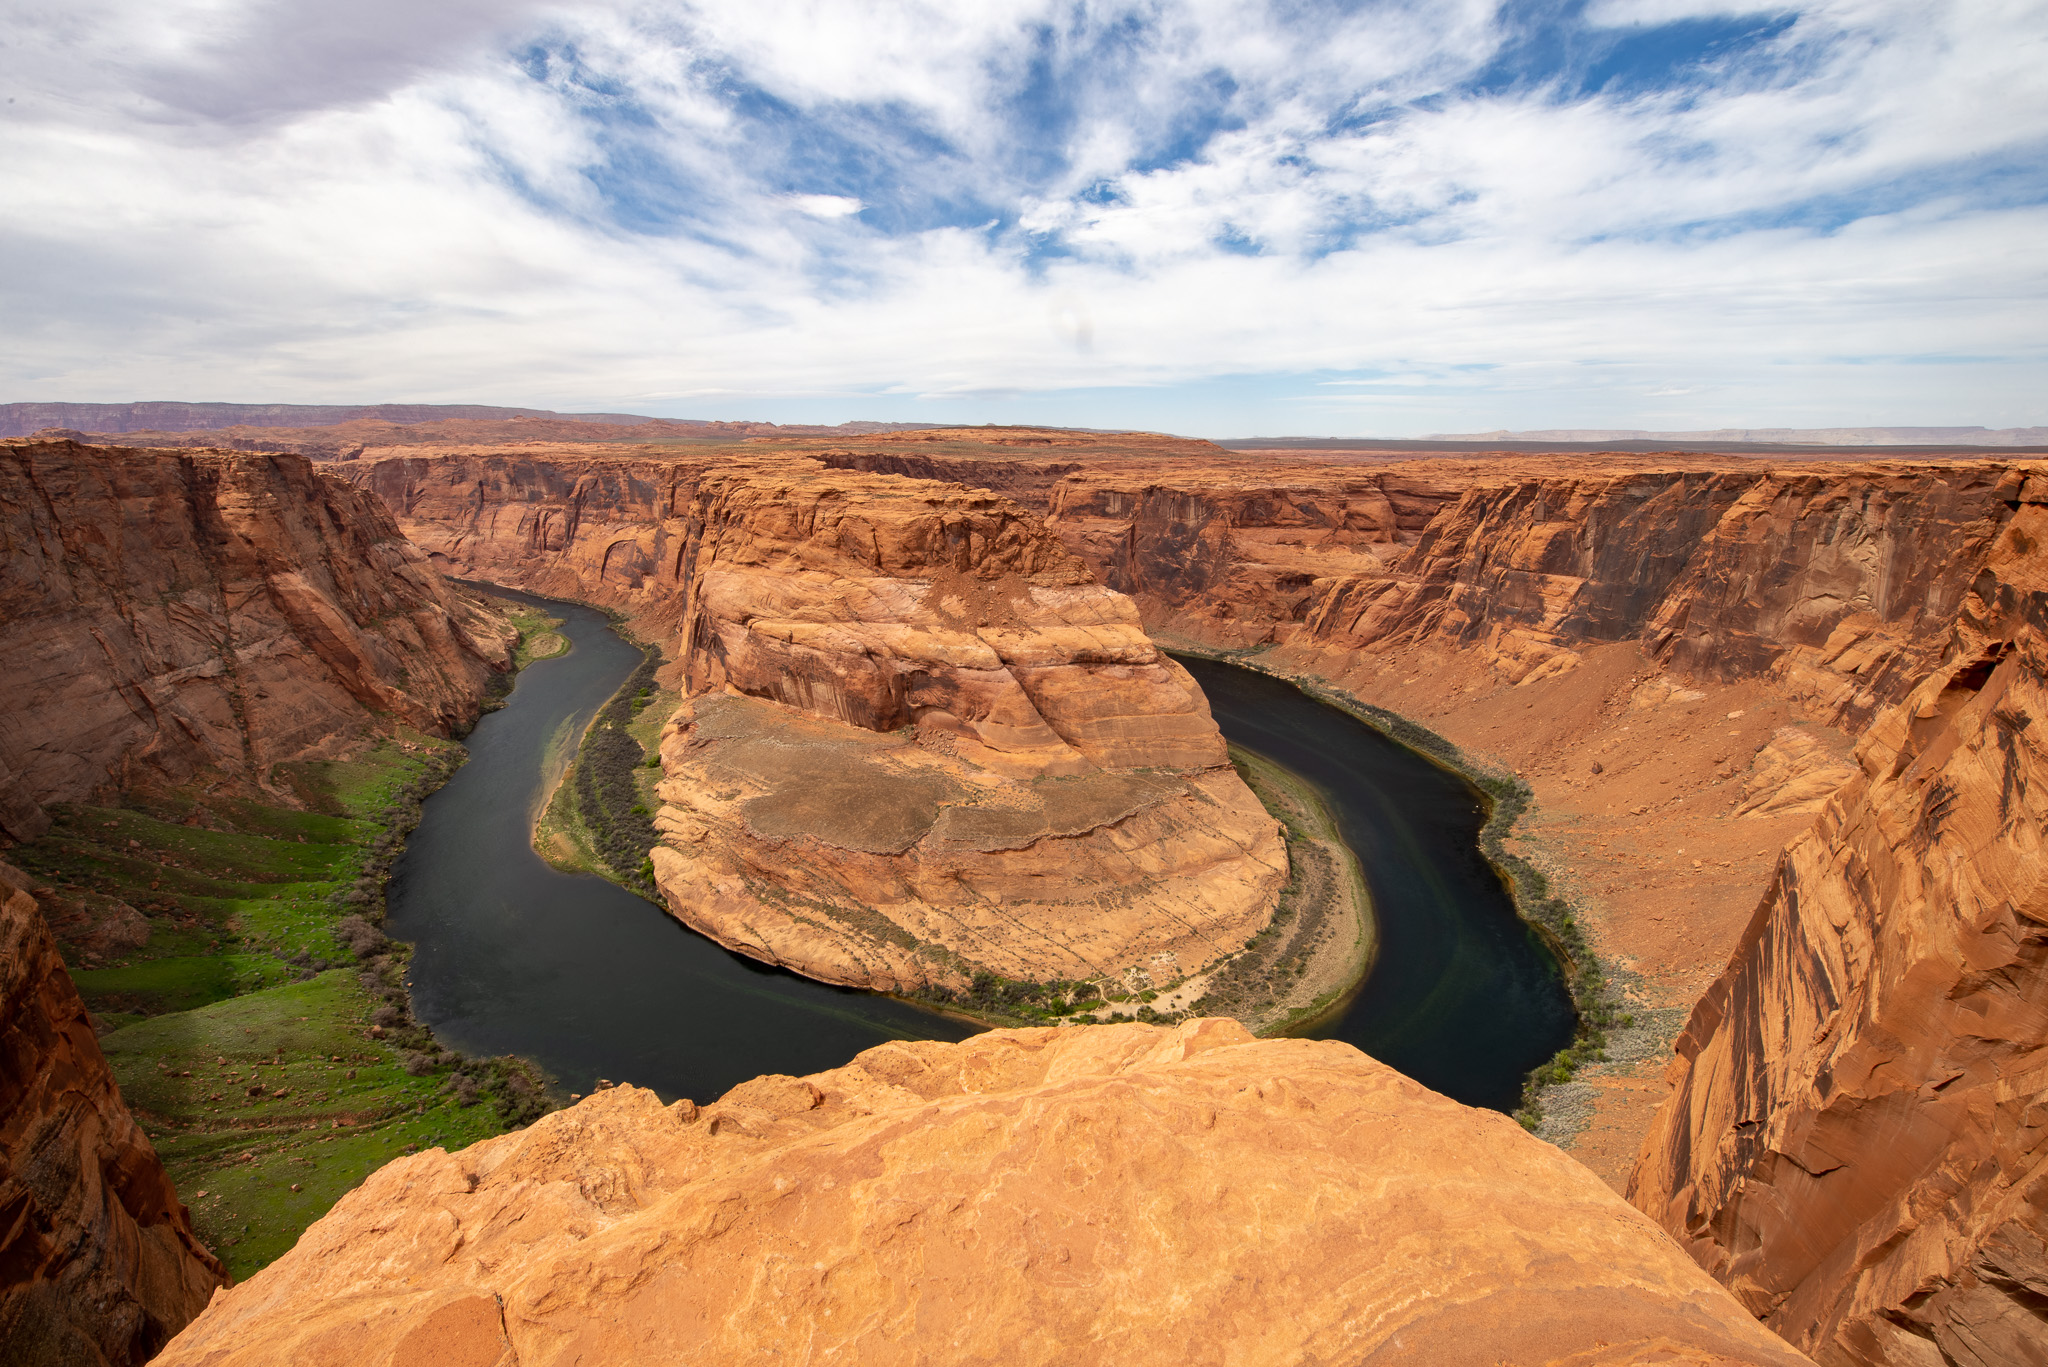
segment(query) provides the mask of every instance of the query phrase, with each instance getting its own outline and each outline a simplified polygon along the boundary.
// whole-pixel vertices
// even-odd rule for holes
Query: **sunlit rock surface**
[[[500,1140],[394,1161],[339,1204],[284,1258],[219,1299],[158,1360],[166,1367],[307,1364],[823,1363],[1192,1364],[1800,1363],[1648,1221],[1577,1165],[1500,1116],[1455,1105],[1337,1042],[1252,1041],[1235,1022],[1209,1020],[1167,1030],[1142,1025],[996,1032],[958,1044],[889,1044],[813,1078],[760,1077],[703,1108],[620,1087]]]

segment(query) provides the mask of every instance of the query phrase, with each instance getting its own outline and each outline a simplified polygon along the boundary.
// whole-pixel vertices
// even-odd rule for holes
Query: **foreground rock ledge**
[[[1254,1040],[1234,1021],[1201,1020],[1171,1030],[1142,1026],[996,1031],[959,1044],[891,1043],[813,1078],[759,1077],[705,1108],[624,1086],[452,1156],[438,1150],[389,1164],[312,1228],[291,1253],[209,1307],[157,1360],[162,1366],[475,1364],[848,1362],[1143,1364],[1808,1362],[1757,1324],[1665,1236],[1584,1169],[1499,1116],[1453,1104],[1338,1041]]]

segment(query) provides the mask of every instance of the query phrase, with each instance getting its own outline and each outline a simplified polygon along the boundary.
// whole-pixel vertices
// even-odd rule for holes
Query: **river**
[[[1191,657],[1176,657],[1199,681],[1226,738],[1291,770],[1320,789],[1346,843],[1358,856],[1373,901],[1379,939],[1377,958],[1346,1012],[1311,1033],[1346,1041],[1434,1089],[1472,1105],[1515,1110],[1526,1074],[1572,1040],[1577,1019],[1552,954],[1516,913],[1504,884],[1477,847],[1485,816],[1482,795],[1467,782],[1341,710],[1324,705],[1285,682],[1245,668]]]
[[[572,652],[528,666],[504,708],[483,717],[468,740],[471,759],[429,800],[388,887],[388,933],[412,944],[413,1011],[446,1043],[471,1055],[521,1054],[536,1060],[572,1091],[587,1092],[600,1077],[704,1101],[759,1073],[805,1074],[841,1065],[862,1049],[895,1038],[962,1039],[972,1028],[889,998],[821,984],[731,953],[610,881],[552,870],[530,847],[548,745],[566,727],[576,736],[642,659],[593,609],[494,590],[562,616]],[[1190,660],[1226,736],[1299,773],[1322,789],[1365,869],[1379,918],[1380,952],[1367,981],[1347,1012],[1316,1033],[1349,1041],[1432,1087],[1471,1104],[1513,1109],[1524,1073],[1570,1039],[1572,1013],[1550,958],[1519,920],[1475,843],[1481,815],[1471,786],[1347,716],[1274,679],[1232,666]]]
[[[388,887],[388,934],[414,944],[410,976],[414,1011],[445,1043],[470,1055],[520,1054],[535,1059],[571,1091],[588,1092],[598,1078],[649,1086],[667,1099],[712,1100],[735,1084],[764,1073],[807,1074],[842,1065],[863,1049],[898,1038],[964,1039],[973,1028],[878,995],[822,984],[729,952],[625,889],[596,876],[561,873],[541,860],[530,845],[548,743],[564,724],[580,732],[643,658],[594,609],[492,589],[561,617],[572,651],[523,670],[506,706],[483,717],[467,740],[471,759],[428,800]]]

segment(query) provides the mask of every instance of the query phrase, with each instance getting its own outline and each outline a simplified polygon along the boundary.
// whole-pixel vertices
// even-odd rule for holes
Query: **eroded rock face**
[[[1235,951],[1267,924],[1288,874],[1282,833],[1236,776],[1199,688],[1150,642],[1130,599],[1102,586],[1038,517],[997,493],[892,476],[825,469],[809,459],[494,453],[376,460],[356,476],[399,511],[409,532],[457,572],[618,606],[664,637],[689,703],[667,729],[654,875],[677,916],[736,950],[828,981],[888,989],[965,986],[978,971],[1040,981],[1085,978],[1161,986]]]
[[[224,1277],[220,1264],[197,1242],[185,1210],[149,1141],[125,1109],[87,1015],[20,871],[0,864],[0,1357],[9,1362],[139,1367],[201,1310]]]
[[[2048,760],[2038,728],[2048,714],[2048,588],[2040,567],[2048,507],[2022,501],[1970,588],[1936,670],[1873,725],[1856,754],[1860,772],[1790,848],[1736,955],[1693,1013],[1672,1064],[1676,1089],[1645,1146],[1632,1182],[1632,1199],[1663,1222],[1761,1318],[1825,1363],[1996,1364],[2048,1361],[2040,1308],[2048,1291],[2048,1142],[2042,1098],[2048,1083],[2048,869],[2041,843],[2048,802]]]
[[[217,1300],[158,1360],[167,1367],[458,1362],[702,1364],[790,1361],[1188,1364],[1415,1363],[1800,1363],[1646,1220],[1583,1170],[1502,1117],[1449,1103],[1339,1042],[1252,1041],[1235,1022],[1206,1020],[1170,1031],[1142,1025],[996,1032],[959,1044],[889,1044],[812,1078],[760,1077],[702,1108],[625,1086],[453,1156],[437,1151],[393,1162],[344,1199],[281,1260]]]
[[[379,504],[297,456],[127,450],[59,441],[0,442],[0,614],[7,622],[12,668],[7,709],[0,716],[0,830],[27,839],[45,829],[40,802],[85,800],[137,784],[186,782],[203,770],[255,792],[278,762],[338,756],[377,726],[374,711],[440,734],[474,716],[489,674],[506,663],[508,642],[494,625],[457,602]]]

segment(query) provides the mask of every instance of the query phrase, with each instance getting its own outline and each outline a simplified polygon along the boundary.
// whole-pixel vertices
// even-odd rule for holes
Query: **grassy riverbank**
[[[654,678],[661,661],[659,648],[643,644],[644,660],[604,705],[580,737],[558,737],[565,758],[561,774],[536,823],[533,841],[536,851],[553,866],[569,872],[593,872],[661,905],[648,854],[657,840],[652,818],[660,805],[654,790],[660,779],[658,745],[661,728],[680,700],[677,693],[660,688]]]
[[[411,1017],[403,979],[409,951],[381,933],[384,881],[425,796],[444,783],[466,756],[461,745],[404,730],[351,760],[278,766],[269,778],[303,804],[293,808],[189,791],[127,797],[120,806],[57,805],[50,834],[3,855],[51,890],[44,903],[123,1095],[191,1208],[198,1234],[241,1280],[288,1250],[306,1226],[389,1158],[424,1147],[457,1148],[527,1122],[550,1107],[542,1076],[518,1059],[471,1060],[443,1049]]]

